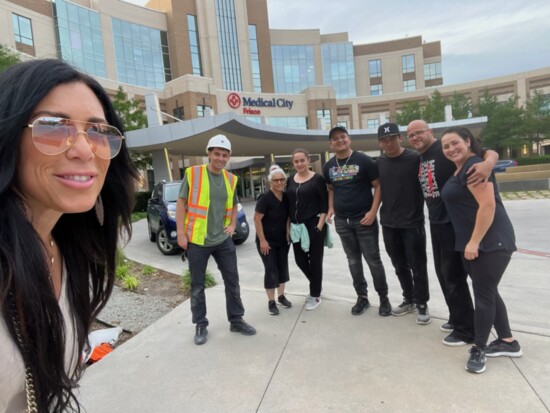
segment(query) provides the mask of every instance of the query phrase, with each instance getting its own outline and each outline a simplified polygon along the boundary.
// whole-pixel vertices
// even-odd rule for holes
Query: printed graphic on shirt
[[[329,175],[330,181],[335,182],[348,180],[352,179],[359,174],[359,165],[346,165],[342,166],[334,166],[329,169]]]
[[[435,179],[435,161],[433,158],[432,160],[424,161],[420,163],[419,170],[419,179],[422,189],[424,198],[440,198],[440,189]]]

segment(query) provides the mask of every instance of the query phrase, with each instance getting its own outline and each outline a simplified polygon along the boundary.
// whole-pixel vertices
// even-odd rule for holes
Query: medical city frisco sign
[[[242,105],[243,114],[248,115],[261,115],[261,110],[256,108],[286,108],[291,111],[294,101],[282,98],[274,98],[270,99],[242,97],[238,94],[233,92],[228,95],[227,100],[229,106],[234,109],[239,109]]]

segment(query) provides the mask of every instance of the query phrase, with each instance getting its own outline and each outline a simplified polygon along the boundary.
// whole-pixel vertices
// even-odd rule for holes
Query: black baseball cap
[[[399,126],[395,123],[391,123],[389,122],[382,125],[378,128],[378,139],[380,139],[384,138],[388,136],[400,135]]]
[[[329,140],[330,140],[333,134],[337,132],[343,132],[347,134],[349,137],[349,134],[346,128],[342,126],[338,125],[335,125],[329,132]]]

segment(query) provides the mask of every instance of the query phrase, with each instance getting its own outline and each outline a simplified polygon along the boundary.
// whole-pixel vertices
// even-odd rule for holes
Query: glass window
[[[368,119],[367,122],[367,129],[378,129],[378,128],[380,125],[379,119]]]
[[[381,67],[381,62],[380,58],[375,60],[370,60],[369,63],[369,77],[371,78],[380,77],[382,76]]]
[[[410,73],[415,72],[415,66],[414,55],[405,55],[403,56],[402,57],[402,73]]]
[[[84,7],[77,6],[64,0],[57,0],[53,3],[55,28],[57,32],[58,45],[57,43],[58,52],[63,60],[67,61],[81,70],[91,75],[101,77],[106,77],[106,70],[101,26],[99,13]],[[120,27],[114,27],[113,31],[120,31]]]
[[[231,90],[242,91],[242,81],[238,41],[234,0],[216,0],[216,13],[220,52],[220,57],[223,85],[226,90]]]
[[[315,74],[313,52],[313,46],[309,45],[272,45],[272,60],[274,76],[275,89],[275,93],[298,93],[307,88],[315,85]]]
[[[126,83],[157,89],[163,89],[166,82],[172,79],[167,36],[166,32],[117,19],[113,17],[111,20],[113,28],[113,36],[117,73],[117,80]]]
[[[201,76],[203,75],[202,69],[200,48],[199,41],[199,36],[197,23],[196,16],[192,15],[187,15],[187,19],[189,35],[189,39],[191,58],[192,68],[192,72],[194,75]]]
[[[406,92],[411,91],[415,91],[416,89],[416,80],[412,79],[414,80],[409,80],[403,81],[403,91]]]
[[[330,129],[332,125],[331,120],[331,113],[330,109],[318,109],[317,112],[318,125],[318,129],[326,130]]]
[[[25,44],[30,46],[34,46],[33,39],[31,20],[25,17],[16,14],[12,14],[12,18],[14,34],[15,40],[16,42]]]
[[[370,88],[370,94],[371,96],[375,96],[382,95],[383,93],[383,89],[382,84],[377,84],[379,85],[371,85]]]
[[[210,112],[208,111],[212,108],[210,106],[202,105],[197,105],[197,117],[204,117]]]
[[[250,49],[250,55],[252,70],[252,76],[254,92],[262,93],[261,82],[261,77],[258,48],[256,26],[254,25],[248,25]]]
[[[435,62],[433,63],[425,64],[424,67],[424,74],[425,80],[428,80],[442,78],[442,73],[441,62]]]
[[[184,120],[184,109],[182,106],[178,106],[173,109],[173,116],[178,119],[183,120]]]
[[[321,44],[323,71],[323,84],[332,86],[335,90],[337,98],[348,98],[356,96],[355,85],[355,76],[353,56],[353,46],[351,42],[341,43]]]
[[[266,119],[266,123],[271,126],[286,128],[297,129],[307,129],[307,117],[271,117]]]

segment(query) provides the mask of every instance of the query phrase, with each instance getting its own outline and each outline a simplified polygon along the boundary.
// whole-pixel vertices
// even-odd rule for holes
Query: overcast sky
[[[315,0],[268,0],[270,29],[320,29],[321,34],[348,32],[350,40],[356,45],[421,35],[426,42],[441,40],[444,85],[452,84],[511,74],[550,66],[550,0],[388,0],[384,1],[350,0],[325,1]],[[144,4],[147,0],[130,0],[135,3]]]

